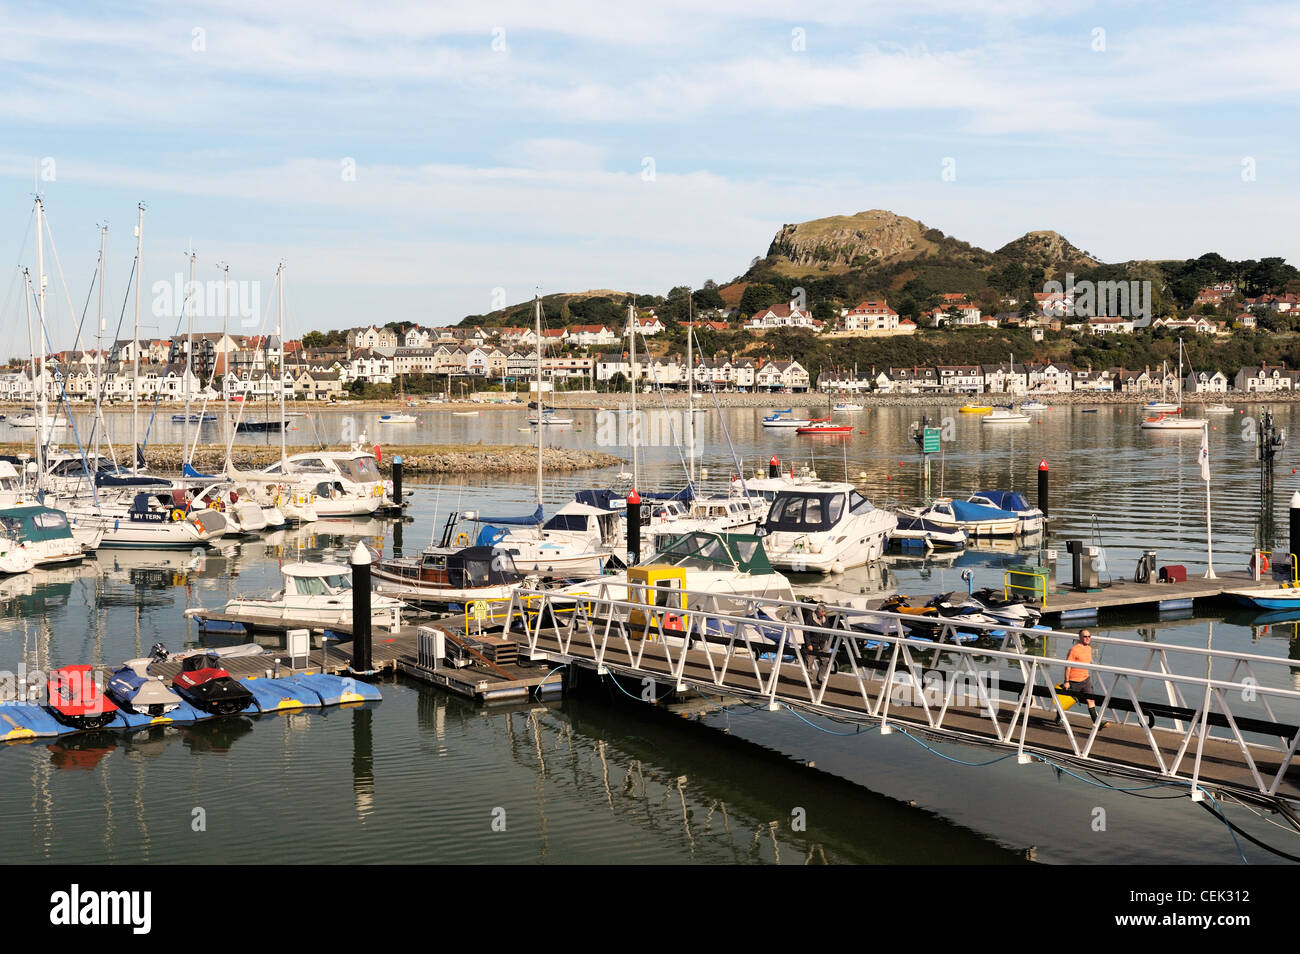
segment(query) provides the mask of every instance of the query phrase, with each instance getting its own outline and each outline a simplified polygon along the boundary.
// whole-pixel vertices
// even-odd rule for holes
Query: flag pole
[[[1204,579],[1217,579],[1213,563],[1210,479],[1208,442],[1209,423],[1207,419],[1202,429],[1202,444],[1200,454],[1201,469],[1206,488],[1207,553],[1208,568],[1204,575]]]

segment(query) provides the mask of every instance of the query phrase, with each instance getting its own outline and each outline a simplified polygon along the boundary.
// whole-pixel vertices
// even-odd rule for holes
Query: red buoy
[[[635,488],[632,488],[626,498],[626,503],[630,505],[641,505],[642,500],[639,494]]]

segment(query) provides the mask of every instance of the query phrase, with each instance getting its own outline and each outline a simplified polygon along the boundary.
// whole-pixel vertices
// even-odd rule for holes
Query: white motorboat
[[[982,425],[1002,425],[1025,424],[1031,423],[1033,418],[1028,414],[1005,408],[998,408],[991,413],[980,418]]]
[[[1175,413],[1180,410],[1180,405],[1164,401],[1153,401],[1143,405],[1143,410],[1151,414],[1160,414]]]
[[[393,414],[383,414],[378,416],[379,423],[384,424],[416,424],[418,419],[415,415],[402,413],[395,413]]]
[[[361,448],[365,438],[348,451],[326,451],[297,453],[260,471],[228,471],[229,475],[249,484],[271,485],[280,488],[280,493],[309,492],[315,495],[311,508],[316,517],[370,515],[391,501],[391,484],[383,479],[374,454]],[[259,502],[265,502],[259,494]]]
[[[1050,406],[1036,399],[1020,404],[1021,411],[1042,411],[1050,409]]]
[[[1140,424],[1141,429],[1162,431],[1173,430],[1199,430],[1207,425],[1205,419],[1185,418],[1180,415],[1170,415],[1162,414],[1154,417],[1146,417]]]
[[[1223,413],[1234,414],[1234,407],[1221,403],[1209,404],[1204,409],[1204,413],[1213,413],[1218,414]]]
[[[833,406],[833,411],[844,412],[854,412],[864,410],[864,406],[858,403],[846,402],[840,402]]]
[[[965,504],[985,507],[1016,514],[1019,519],[1019,533],[1024,534],[1036,533],[1044,529],[1046,518],[1044,514],[1039,508],[1031,506],[1022,493],[1013,491],[993,490],[985,490],[977,493],[968,498]]]
[[[259,596],[245,596],[228,601],[224,613],[254,621],[261,619],[287,619],[309,621],[324,624],[349,624],[353,622],[352,603],[353,599],[350,567],[341,564],[300,562],[282,566],[283,588],[276,593]],[[378,594],[371,594],[372,622],[394,630],[400,627],[401,611],[404,605],[400,600]],[[205,610],[187,610],[187,615],[202,616]]]
[[[812,422],[812,419],[804,418],[795,418],[787,416],[789,412],[778,412],[773,415],[764,417],[761,423],[764,428],[796,428],[809,426]]]
[[[987,505],[945,498],[936,498],[928,507],[900,509],[900,513],[913,517],[918,517],[942,527],[965,530],[970,537],[1014,537],[1020,533],[1020,514]]]
[[[81,562],[85,555],[85,550],[74,534],[67,516],[60,510],[30,502],[14,504],[0,509],[0,559],[5,562],[0,567],[0,572],[23,572],[33,566],[45,567]],[[31,565],[23,569],[24,559],[11,552],[17,547],[22,549]]]
[[[849,483],[819,482],[780,492],[773,501],[763,523],[764,547],[773,566],[798,572],[838,572],[879,559],[885,547],[889,533],[896,528],[897,519],[892,513],[877,509]]]

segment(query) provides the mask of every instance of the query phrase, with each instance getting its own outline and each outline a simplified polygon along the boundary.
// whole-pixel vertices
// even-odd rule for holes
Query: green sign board
[[[938,427],[926,427],[923,431],[923,453],[938,453],[940,450],[940,437],[941,429]]]

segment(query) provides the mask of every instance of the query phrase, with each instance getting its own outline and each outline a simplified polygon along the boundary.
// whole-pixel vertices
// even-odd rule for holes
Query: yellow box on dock
[[[658,566],[634,567],[628,568],[628,602],[639,604],[647,608],[633,608],[629,614],[629,622],[633,627],[659,631],[683,629],[685,625],[681,615],[686,608],[685,586],[687,573],[683,567]]]

